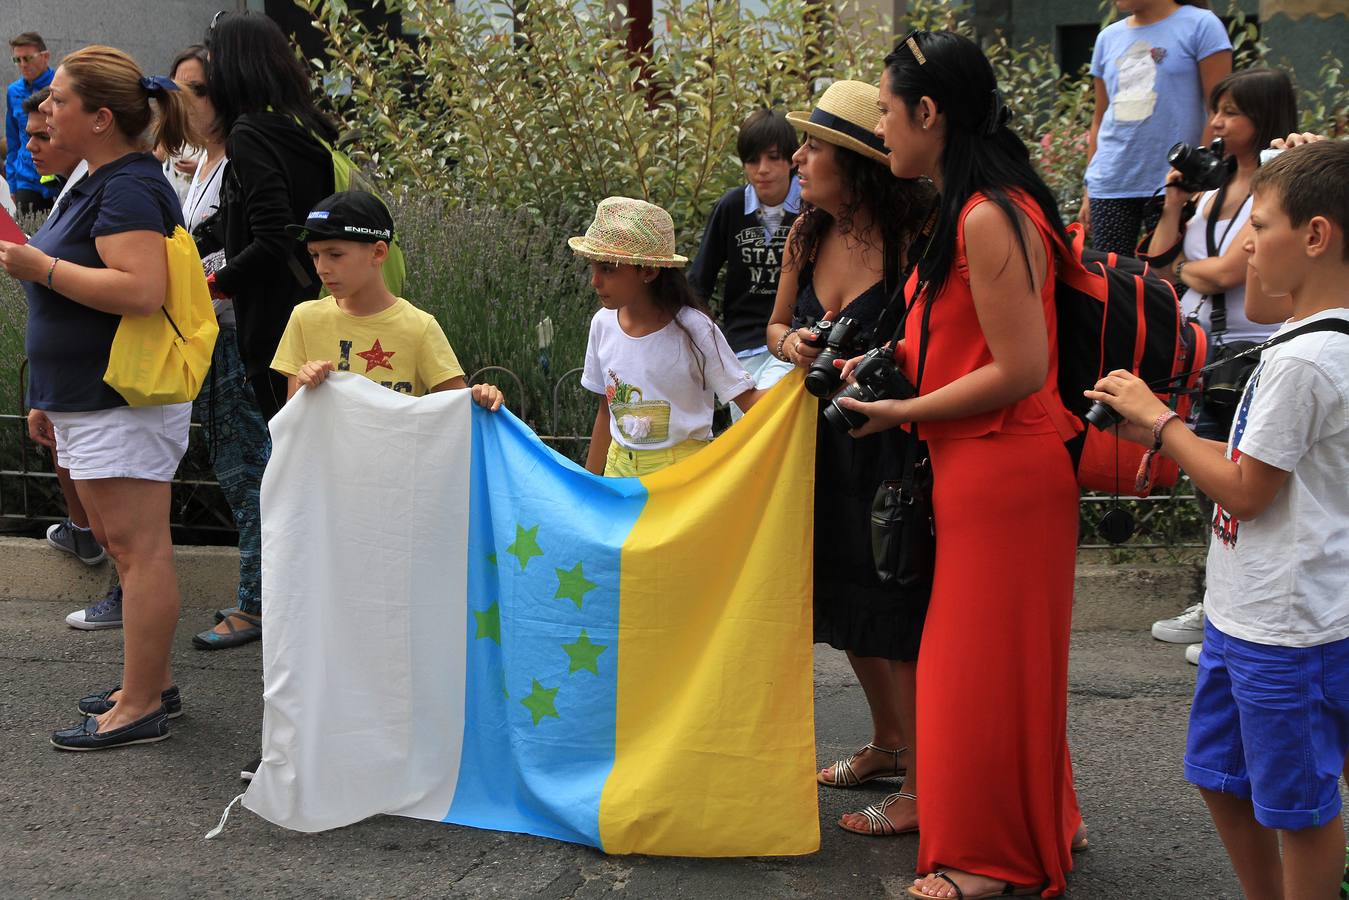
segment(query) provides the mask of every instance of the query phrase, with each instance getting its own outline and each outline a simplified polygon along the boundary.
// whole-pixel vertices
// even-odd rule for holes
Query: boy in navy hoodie
[[[751,114],[741,125],[737,145],[747,184],[732,189],[720,198],[709,217],[700,248],[687,275],[690,283],[713,307],[728,343],[759,389],[771,388],[792,366],[772,356],[765,342],[766,325],[772,313],[787,234],[800,209],[800,188],[792,169],[791,158],[798,144],[795,128],[778,112],[762,109]],[[719,304],[712,299],[723,266],[727,270]]]

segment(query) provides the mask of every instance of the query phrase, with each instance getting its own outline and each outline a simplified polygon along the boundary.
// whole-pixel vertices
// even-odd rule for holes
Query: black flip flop
[[[229,633],[222,635],[211,629],[193,636],[192,643],[198,650],[216,650],[227,649],[243,645],[260,639],[262,634],[260,617],[237,611],[233,611],[221,620],[229,628]],[[235,623],[236,618],[246,623],[246,627],[237,627]]]

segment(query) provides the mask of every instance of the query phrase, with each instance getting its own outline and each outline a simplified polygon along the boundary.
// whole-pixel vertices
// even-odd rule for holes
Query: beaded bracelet
[[[793,333],[793,329],[789,326],[780,338],[775,347],[774,354],[780,361],[789,362],[791,361],[784,355],[783,350],[786,339]]]
[[[1139,496],[1146,496],[1150,490],[1152,479],[1152,465],[1156,455],[1162,448],[1162,431],[1171,420],[1181,418],[1174,410],[1168,410],[1158,416],[1153,425],[1152,431],[1154,440],[1153,446],[1145,451],[1136,476],[1135,487]]]
[[[49,268],[46,278],[46,285],[49,290],[53,289],[52,286],[52,281],[55,268],[60,259],[59,257],[53,257],[52,262]]]

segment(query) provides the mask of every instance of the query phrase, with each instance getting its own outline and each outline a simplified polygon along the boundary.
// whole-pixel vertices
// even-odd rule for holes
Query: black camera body
[[[820,353],[808,368],[805,377],[805,387],[811,395],[821,398],[829,397],[841,385],[841,372],[834,364],[835,360],[851,358],[863,348],[868,334],[854,319],[844,317],[833,321],[821,320],[808,324],[809,332],[815,336],[814,345],[822,345]]]
[[[1227,157],[1222,139],[1216,139],[1207,147],[1202,146],[1192,147],[1184,142],[1176,143],[1168,153],[1168,163],[1182,175],[1177,185],[1190,193],[1215,190],[1225,183],[1235,169],[1235,157]]]
[[[893,359],[893,349],[888,346],[882,346],[868,351],[853,371],[854,382],[836,396],[823,411],[824,417],[834,429],[846,432],[860,427],[868,421],[868,417],[860,412],[843,407],[838,402],[839,398],[850,397],[863,402],[871,402],[889,399],[907,399],[916,395],[916,389],[903,373]]]

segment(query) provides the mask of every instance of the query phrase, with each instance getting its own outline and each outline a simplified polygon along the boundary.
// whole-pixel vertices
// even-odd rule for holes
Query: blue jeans
[[[231,510],[239,536],[240,570],[237,603],[242,612],[257,615],[261,613],[261,568],[259,491],[263,473],[270,454],[270,438],[266,422],[250,387],[245,380],[245,371],[239,353],[235,328],[222,326],[214,349],[210,373],[194,405],[194,413],[206,431],[208,448],[218,482]]]

